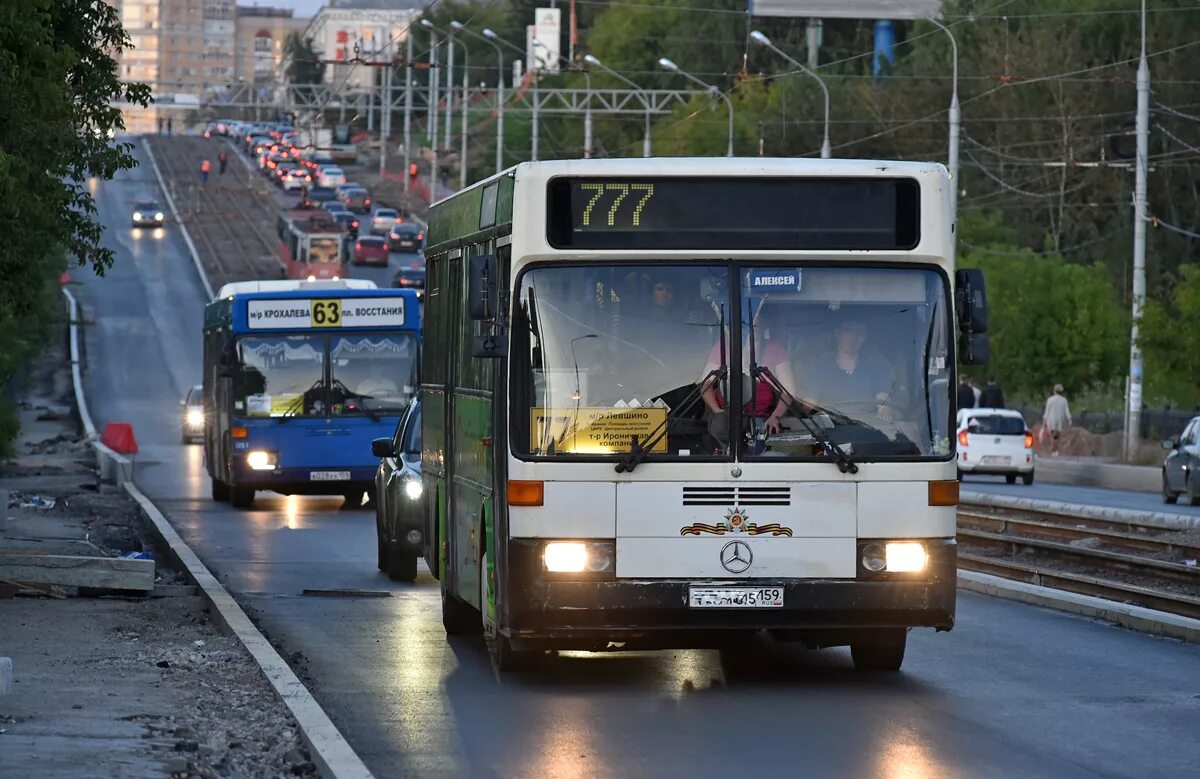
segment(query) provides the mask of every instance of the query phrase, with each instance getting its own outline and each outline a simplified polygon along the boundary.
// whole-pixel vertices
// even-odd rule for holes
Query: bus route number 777
[[[594,193],[584,207],[582,214],[582,224],[583,228],[605,226],[610,227],[627,226],[637,227],[641,225],[641,217],[643,209],[654,194],[654,185],[646,183],[637,184],[613,183],[583,183],[579,185],[581,190]],[[616,194],[608,205],[606,219],[603,205],[597,213],[596,206],[607,193]],[[621,214],[623,204],[628,198],[629,204],[624,208],[625,214]],[[636,196],[629,199],[631,193]]]

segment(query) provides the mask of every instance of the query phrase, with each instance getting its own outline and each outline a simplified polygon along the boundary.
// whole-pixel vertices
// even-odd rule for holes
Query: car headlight
[[[203,426],[205,420],[203,411],[198,409],[189,409],[186,413],[185,417],[187,426],[191,428],[199,428]]]
[[[547,543],[543,550],[543,561],[545,570],[550,573],[610,573],[614,570],[615,551],[613,541],[559,541]]]
[[[246,461],[249,468],[253,470],[274,470],[276,466],[277,457],[275,453],[261,450],[252,450],[246,456]]]
[[[143,217],[142,213],[140,212],[135,211],[133,214],[133,220],[137,221],[141,221]]]
[[[161,212],[156,212],[155,216],[155,220],[158,221],[162,221],[164,218],[164,214]]]
[[[420,499],[423,493],[423,483],[418,479],[413,478],[406,480],[404,487],[405,496],[411,500],[416,500]]]

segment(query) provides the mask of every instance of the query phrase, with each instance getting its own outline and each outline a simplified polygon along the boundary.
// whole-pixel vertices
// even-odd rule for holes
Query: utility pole
[[[468,51],[465,42],[461,43],[463,50],[463,61],[461,121],[460,156],[460,189],[465,189],[467,182],[467,160],[469,83]]]
[[[437,108],[440,73],[437,67],[437,38],[436,31],[431,30],[430,59],[431,67],[428,96],[430,121],[426,124],[429,134],[432,157],[430,173],[430,205],[437,200],[438,160],[438,113]]]
[[[413,50],[413,42],[412,31],[410,28],[406,34],[405,98],[404,117],[404,168],[403,172],[405,192],[409,192],[411,185],[410,166],[412,164],[411,145],[412,140],[411,133],[413,82],[412,66]]]
[[[930,19],[929,21],[949,36],[952,48],[952,96],[948,114],[949,118],[948,137],[948,164],[951,182],[950,195],[952,220],[956,226],[955,236],[951,243],[951,260],[956,259],[957,235],[957,212],[958,195],[961,185],[959,178],[959,153],[961,118],[958,90],[958,59],[956,38],[948,28],[936,20]]]
[[[391,120],[391,93],[392,65],[390,60],[382,73],[382,102],[380,118],[380,163],[379,174],[382,181],[385,175]]]
[[[452,119],[454,88],[453,79],[455,52],[455,46],[452,38],[448,36],[446,40],[447,44],[447,73],[445,97],[446,101],[445,116],[444,139],[442,149],[449,153],[451,148],[452,130]]]
[[[1129,381],[1129,389],[1126,402],[1125,460],[1130,461],[1135,457],[1140,441],[1140,427],[1143,390],[1143,356],[1138,341],[1146,288],[1145,272],[1147,201],[1147,181],[1150,77],[1146,55],[1145,41],[1146,31],[1145,0],[1141,1],[1141,17],[1140,56],[1136,80],[1137,105],[1136,124],[1136,158],[1134,200],[1134,226],[1132,304]]]

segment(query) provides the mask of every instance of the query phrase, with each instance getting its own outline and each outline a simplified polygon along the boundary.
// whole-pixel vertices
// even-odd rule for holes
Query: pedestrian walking
[[[971,389],[974,400],[974,407],[977,408],[981,407],[981,401],[982,393],[977,384],[976,380],[973,378],[969,378],[968,382]]]
[[[166,121],[166,134],[169,136],[172,132],[172,126],[173,122],[171,117],[168,117]]]
[[[228,161],[228,157],[225,150],[221,150],[218,156],[219,170],[219,174],[223,176],[225,174]]]
[[[957,406],[959,410],[973,408],[975,407],[975,396],[970,385],[970,380],[968,376],[962,374],[956,395]]]
[[[997,382],[996,378],[993,376],[987,379],[987,384],[981,393],[980,402],[980,407],[985,408],[996,408],[1000,409],[1005,407],[1005,401],[1003,393]]]
[[[1059,442],[1061,434],[1072,425],[1072,420],[1068,402],[1063,393],[1064,389],[1061,384],[1056,384],[1053,389],[1053,394],[1047,399],[1043,416],[1043,430],[1048,432],[1052,440],[1052,456],[1059,456]]]
[[[157,133],[162,136],[164,127],[164,118],[160,116],[157,119]]]
[[[207,158],[202,161],[200,168],[202,183],[206,184],[211,170],[211,162]]]

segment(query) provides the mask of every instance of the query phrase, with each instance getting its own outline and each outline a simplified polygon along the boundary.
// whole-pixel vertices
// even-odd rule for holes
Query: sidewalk
[[[317,770],[300,744],[298,728],[248,653],[234,637],[221,634],[207,616],[207,603],[163,560],[155,560],[153,593],[85,597],[77,587],[0,581],[0,657],[11,658],[12,684],[0,686],[0,776],[25,777],[275,777],[312,775]],[[16,462],[0,464],[0,565],[40,555],[68,555],[92,560],[151,549],[149,538],[143,535],[136,506],[123,490],[98,483],[90,451],[76,433],[67,400],[70,391],[61,348],[54,346],[39,360],[21,415],[23,424]]]

